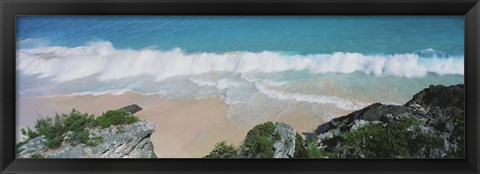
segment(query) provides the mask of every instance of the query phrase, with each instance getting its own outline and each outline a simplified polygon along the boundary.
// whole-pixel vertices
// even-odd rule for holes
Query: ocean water
[[[401,104],[407,101],[416,93],[432,84],[452,85],[464,82],[464,16],[19,16],[17,21],[17,92],[19,96],[80,95],[90,94],[97,95],[108,93],[118,95],[130,91],[146,95],[159,94],[169,98],[192,99],[216,96],[223,99],[225,103],[230,105],[227,116],[244,119],[260,119],[299,109],[321,117],[330,116],[338,111],[353,111],[374,103]]]

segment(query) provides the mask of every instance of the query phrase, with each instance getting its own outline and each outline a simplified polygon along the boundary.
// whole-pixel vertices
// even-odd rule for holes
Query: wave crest
[[[180,75],[192,75],[210,72],[232,72],[236,73],[251,72],[262,72],[269,73],[285,71],[298,71],[307,70],[314,73],[352,73],[358,71],[379,76],[386,75],[405,77],[409,78],[416,77],[422,77],[429,73],[435,73],[440,75],[453,74],[464,75],[464,57],[434,58],[422,58],[415,54],[375,55],[365,55],[358,53],[347,53],[339,52],[331,54],[299,55],[285,55],[276,52],[266,51],[256,53],[243,51],[220,53],[185,53],[179,48],[167,51],[151,49],[136,50],[126,49],[115,49],[110,42],[103,41],[92,43],[88,45],[73,48],[54,46],[17,50],[17,69],[27,75],[36,75],[40,78],[50,78],[55,81],[60,82],[68,81],[93,76],[100,81],[114,80],[144,75],[151,76],[158,81]]]

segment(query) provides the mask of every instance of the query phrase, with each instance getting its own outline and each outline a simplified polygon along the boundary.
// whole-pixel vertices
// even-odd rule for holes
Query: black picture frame
[[[479,157],[479,101],[480,96],[478,92],[479,87],[480,49],[480,3],[476,0],[202,0],[61,0],[0,0],[1,19],[0,24],[1,52],[0,91],[0,173],[182,173],[362,173],[460,173],[467,174],[479,173],[480,162]],[[15,74],[16,70],[15,57],[15,18],[19,15],[465,15],[465,76],[466,150],[465,159],[331,159],[15,159],[15,106],[16,102],[15,93]]]

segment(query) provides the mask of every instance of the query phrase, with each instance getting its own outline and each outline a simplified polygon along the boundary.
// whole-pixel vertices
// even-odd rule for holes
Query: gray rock
[[[317,137],[317,141],[318,147],[323,149],[324,148],[328,146],[327,141],[328,140],[333,138],[339,134],[341,132],[337,129],[333,129],[331,130],[318,135]]]
[[[291,158],[294,156],[295,148],[295,139],[296,131],[290,126],[286,124],[282,123],[277,123],[274,132],[274,134],[279,134],[280,136],[280,140],[277,140],[274,144],[275,153],[274,154],[274,158]]]
[[[418,104],[414,101],[408,105],[410,107],[414,109],[414,113],[415,112],[418,114],[425,114],[427,113],[427,109],[426,109],[420,105]]]
[[[44,144],[46,140],[46,137],[43,135],[35,138],[34,138],[27,143],[20,147],[19,150],[21,150],[21,153],[19,154],[19,158],[30,158],[31,155],[41,151],[41,150],[46,148],[46,146]]]
[[[98,128],[90,130],[90,137],[101,137],[101,141],[97,142],[96,146],[88,146],[82,143],[74,145],[64,142],[59,147],[53,148],[47,148],[43,143],[45,140],[44,136],[35,138],[19,148],[24,150],[18,155],[18,158],[29,158],[34,154],[39,154],[45,157],[54,158],[156,158],[154,151],[153,145],[150,139],[150,135],[154,132],[154,125],[152,122],[144,121],[139,121],[139,122],[129,125],[112,126],[105,129],[100,129]]]
[[[354,131],[359,129],[365,126],[365,125],[372,124],[377,124],[382,122],[376,121],[367,121],[360,119],[359,120],[355,120],[353,123],[353,124],[350,129],[350,131]]]
[[[85,153],[85,150],[89,148],[83,144],[80,144],[75,146],[71,146],[67,144],[63,144],[62,147],[59,148],[54,150],[49,150],[44,153],[44,155],[48,155],[50,159],[51,158],[88,158]],[[90,157],[94,158],[93,156]]]
[[[153,149],[153,145],[149,145],[145,140],[149,141],[150,136],[154,130],[154,126],[152,122],[143,121],[131,125],[116,127],[113,126],[109,128],[101,130],[99,133],[102,135],[104,143],[98,145],[92,148],[92,152],[96,153],[102,158],[122,158],[131,156],[130,152],[131,153],[140,154],[146,154],[138,152],[138,150],[147,149]],[[144,156],[138,158],[148,158],[156,155],[149,154],[149,155]],[[154,151],[149,151],[152,153]]]

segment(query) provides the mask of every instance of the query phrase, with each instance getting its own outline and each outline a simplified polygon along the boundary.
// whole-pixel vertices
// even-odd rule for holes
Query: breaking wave
[[[60,82],[69,81],[82,78],[93,77],[100,81],[116,80],[143,75],[151,76],[157,81],[180,75],[192,75],[210,72],[232,72],[236,73],[253,72],[262,72],[269,73],[285,71],[298,71],[307,70],[313,73],[352,73],[358,71],[378,76],[394,76],[410,78],[422,77],[429,73],[435,73],[440,75],[453,74],[464,75],[464,62],[463,57],[433,58],[425,58],[413,53],[409,54],[377,55],[366,55],[358,53],[350,53],[338,52],[331,54],[297,55],[286,55],[273,51],[253,52],[240,51],[220,53],[186,53],[180,49],[167,50],[145,49],[141,50],[121,49],[115,49],[109,41],[93,42],[88,45],[71,48],[55,46],[21,49],[17,50],[17,69],[27,75],[36,75],[40,78],[50,78],[55,81]]]

